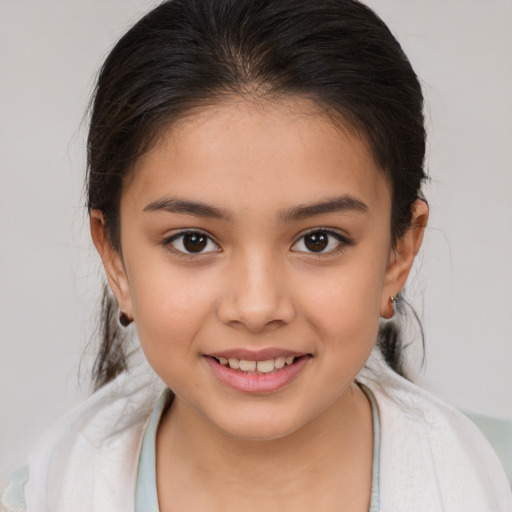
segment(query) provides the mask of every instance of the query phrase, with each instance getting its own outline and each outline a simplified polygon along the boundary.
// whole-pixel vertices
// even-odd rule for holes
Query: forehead
[[[386,207],[390,200],[388,181],[377,165],[365,140],[349,127],[333,121],[313,102],[302,99],[274,101],[249,101],[240,98],[193,111],[186,117],[164,130],[154,147],[137,161],[132,179],[124,191],[148,202],[163,194],[177,195],[205,202],[215,202],[227,209],[249,209],[253,207],[284,208],[326,199],[335,195],[353,195],[368,203],[369,209]]]

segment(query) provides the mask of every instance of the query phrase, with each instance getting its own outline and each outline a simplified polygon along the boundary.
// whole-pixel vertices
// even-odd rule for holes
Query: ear
[[[90,229],[93,242],[102,260],[109,284],[115,296],[121,310],[125,312],[129,318],[133,318],[129,283],[122,258],[120,252],[114,249],[106,233],[105,220],[103,214],[100,210],[92,210],[90,216]]]
[[[403,288],[413,264],[414,259],[420,248],[422,243],[425,229],[428,221],[429,209],[425,201],[417,199],[412,207],[412,212],[411,225],[401,238],[397,240],[396,245],[391,249],[388,261],[388,266],[386,271],[381,299],[380,314],[382,318],[391,318],[394,313],[394,306],[390,297],[395,297]]]

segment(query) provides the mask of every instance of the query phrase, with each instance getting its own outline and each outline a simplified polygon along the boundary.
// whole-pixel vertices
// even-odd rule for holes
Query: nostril
[[[291,322],[295,315],[295,311],[291,305],[282,306],[276,305],[275,307],[255,308],[244,307],[239,305],[222,303],[218,306],[217,313],[219,319],[225,324],[235,328],[244,329],[254,333],[258,333],[279,328]]]

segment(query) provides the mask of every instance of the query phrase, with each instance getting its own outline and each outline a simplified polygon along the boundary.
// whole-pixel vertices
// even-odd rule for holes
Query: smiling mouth
[[[259,360],[252,360],[238,359],[233,357],[227,358],[220,356],[209,356],[219,364],[225,367],[242,373],[253,374],[269,374],[281,370],[287,366],[291,366],[297,363],[299,361],[309,356],[307,355],[303,355],[301,356],[290,356],[286,357],[282,356],[273,359]]]

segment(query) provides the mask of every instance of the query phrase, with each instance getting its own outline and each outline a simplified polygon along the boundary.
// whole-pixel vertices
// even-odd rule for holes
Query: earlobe
[[[414,261],[414,259],[421,246],[428,219],[429,210],[425,201],[417,199],[412,207],[411,225],[403,236],[397,240],[395,245],[390,252],[384,283],[383,292],[381,298],[381,304],[380,313],[383,318],[391,318],[394,313],[394,304],[391,298],[397,296],[404,286]]]
[[[121,254],[112,245],[107,235],[104,216],[100,210],[92,210],[90,214],[90,229],[93,242],[102,260],[109,284],[115,296],[121,310],[125,312],[130,317],[132,316],[131,311],[132,311],[129,284]]]

